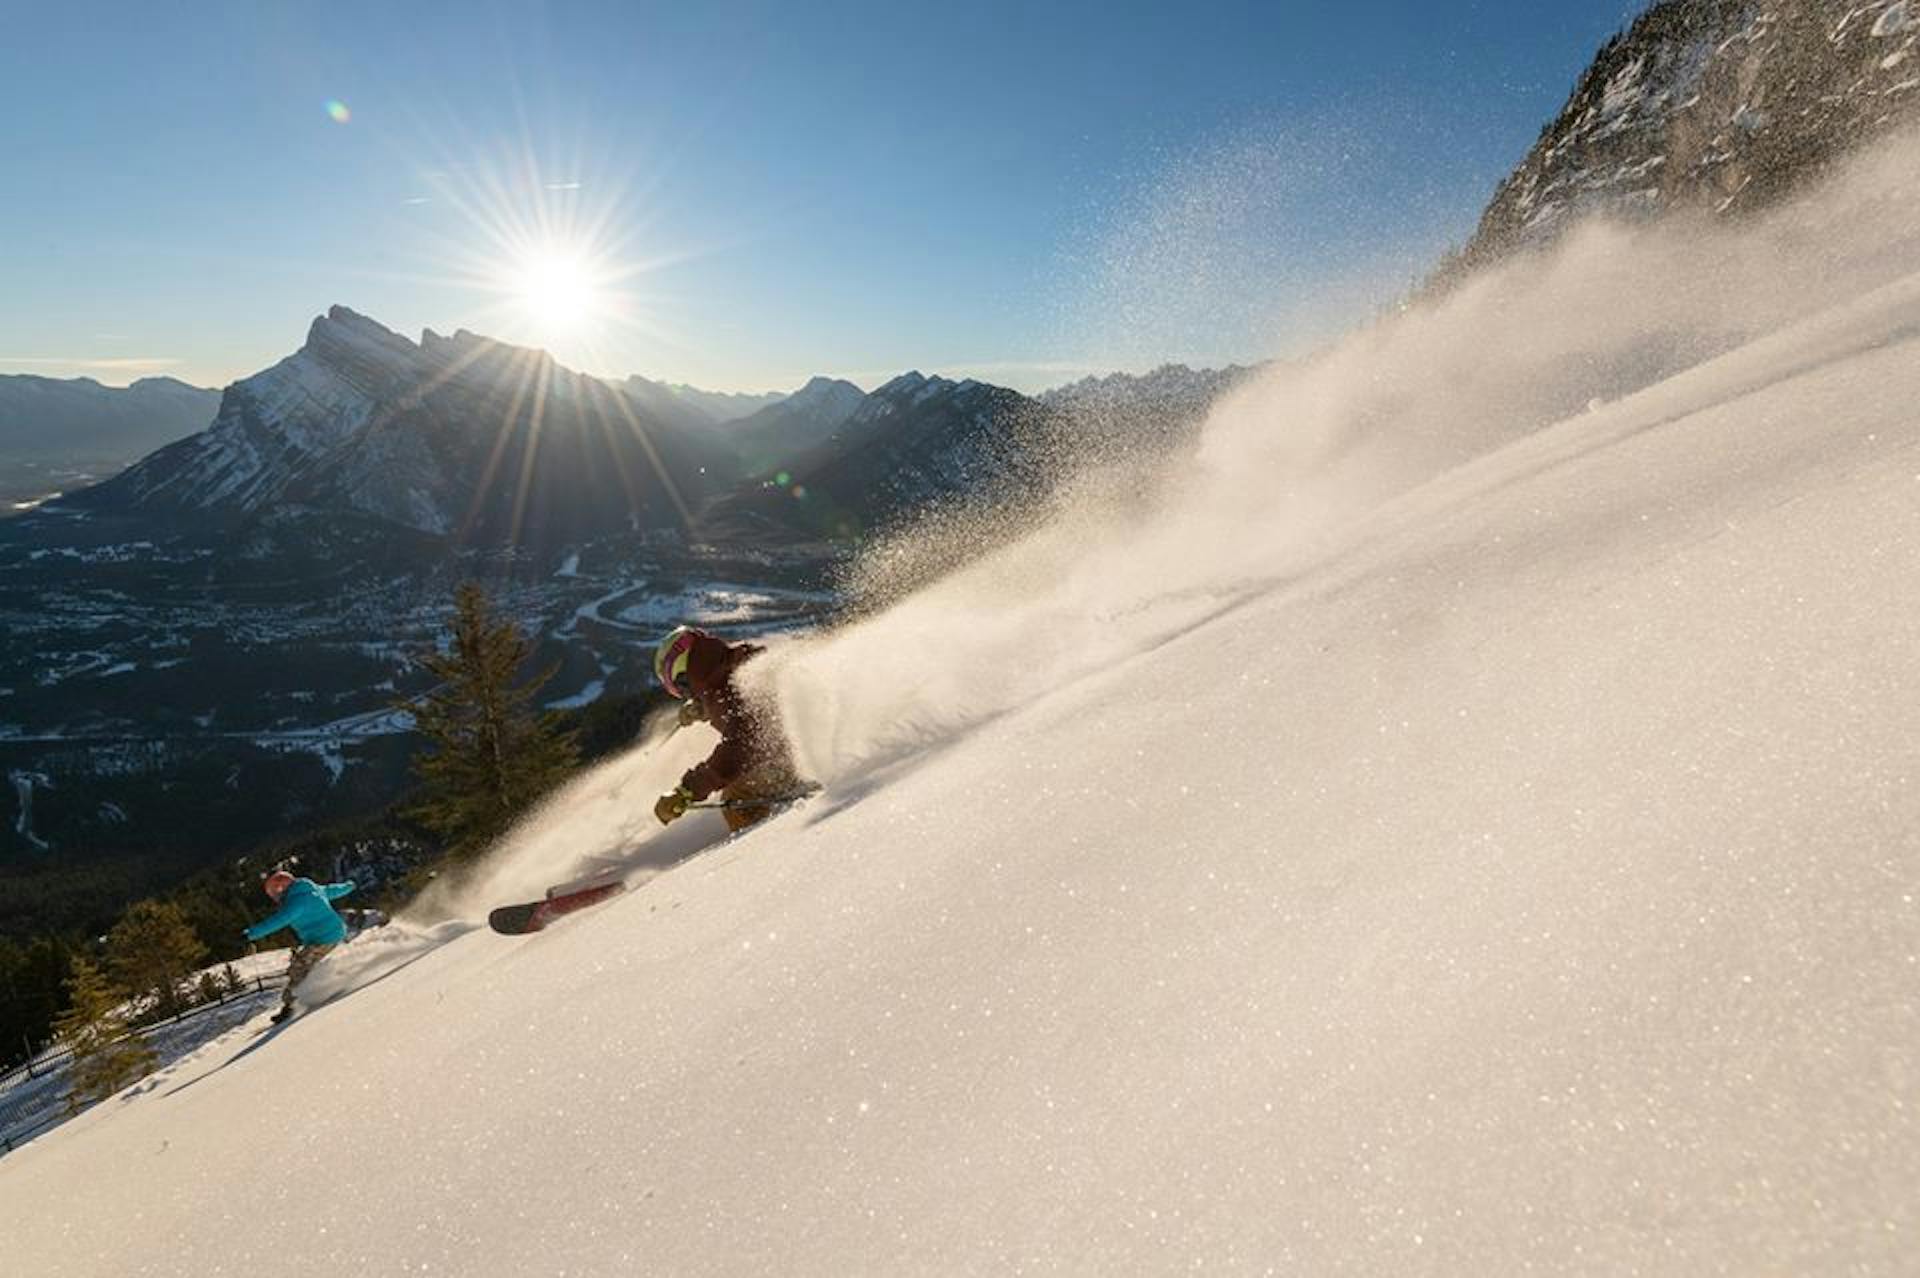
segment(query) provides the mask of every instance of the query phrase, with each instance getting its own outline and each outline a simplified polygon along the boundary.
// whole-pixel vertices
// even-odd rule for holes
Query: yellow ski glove
[[[660,797],[654,806],[654,815],[664,826],[684,815],[694,796],[682,785],[670,793]]]

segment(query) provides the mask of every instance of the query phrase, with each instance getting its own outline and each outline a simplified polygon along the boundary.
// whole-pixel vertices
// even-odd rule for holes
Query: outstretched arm
[[[283,906],[260,922],[251,926],[244,931],[247,939],[257,941],[284,927],[289,926],[293,920],[293,910],[289,907]]]
[[[338,899],[356,890],[357,885],[353,880],[348,880],[323,886],[321,890],[328,900]]]

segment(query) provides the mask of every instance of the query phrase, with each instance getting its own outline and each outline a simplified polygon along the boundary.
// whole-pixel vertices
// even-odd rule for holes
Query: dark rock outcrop
[[[1683,210],[1714,218],[1762,208],[1809,181],[1858,145],[1920,116],[1920,2],[1904,0],[1659,0],[1601,49],[1560,114],[1546,126],[1529,155],[1498,189],[1470,243],[1438,273],[1442,282],[1514,250],[1549,242],[1577,219],[1596,214],[1640,220]]]

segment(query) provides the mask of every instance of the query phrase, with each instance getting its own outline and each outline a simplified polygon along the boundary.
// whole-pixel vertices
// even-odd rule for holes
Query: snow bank
[[[1053,526],[854,628],[788,649],[766,672],[827,790],[807,806],[536,937],[510,941],[451,921],[406,964],[297,1020],[263,1049],[230,1054],[0,1160],[0,1229],[21,1272],[892,1273],[926,1272],[1851,1273],[1910,1269],[1919,1225],[1920,750],[1910,728],[1920,714],[1920,272],[1910,212],[1852,220],[1913,179],[1884,172],[1733,243],[1596,234],[1276,375],[1223,410],[1157,502],[1113,509],[1078,488]],[[594,854],[670,858],[645,809],[702,741],[656,740],[580,781],[465,885],[473,905]]]

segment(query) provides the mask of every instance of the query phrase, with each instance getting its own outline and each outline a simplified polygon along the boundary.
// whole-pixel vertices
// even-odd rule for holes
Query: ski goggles
[[[663,688],[669,695],[678,699],[685,699],[689,693],[686,678],[690,655],[696,636],[692,631],[681,631],[662,643],[655,655],[655,672]]]

